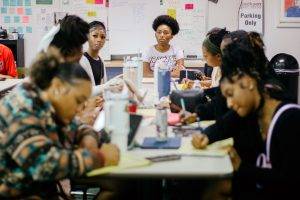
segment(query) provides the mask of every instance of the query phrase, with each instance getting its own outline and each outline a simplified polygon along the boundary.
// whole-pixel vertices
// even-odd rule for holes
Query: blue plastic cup
[[[159,99],[164,96],[168,96],[170,92],[170,83],[171,75],[169,70],[163,69],[158,69],[158,80],[157,78],[158,82],[158,89]]]

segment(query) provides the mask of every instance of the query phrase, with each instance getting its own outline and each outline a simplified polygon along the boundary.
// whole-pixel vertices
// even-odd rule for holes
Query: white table
[[[181,179],[196,180],[206,180],[213,181],[221,179],[225,179],[231,177],[233,172],[233,168],[229,156],[224,156],[215,157],[201,156],[182,156],[180,160],[168,161],[157,163],[153,163],[150,165],[136,168],[124,169],[108,173],[108,174],[90,177],[77,180],[77,184],[82,184],[93,185],[97,184],[97,181],[115,179],[119,180],[130,179],[138,182],[139,187],[138,192],[140,194],[134,194],[141,199],[168,199],[166,198],[168,192],[163,189],[168,184],[166,180],[170,180],[172,181]],[[144,137],[156,135],[155,126],[149,122],[154,119],[149,118],[145,118],[138,130],[136,141],[141,144]],[[139,157],[144,157],[182,153],[177,150],[149,150],[136,148],[128,152],[132,155]],[[154,92],[153,91],[153,83],[143,83],[143,89],[148,89],[148,94],[145,100],[148,103],[153,103]],[[182,144],[186,143],[190,144],[191,138],[186,137],[182,137]],[[169,126],[169,136],[174,136]],[[159,189],[157,186],[158,183]]]
[[[24,81],[24,79],[7,79],[3,81],[0,81],[0,98],[5,95],[6,92],[11,89],[18,84]]]
[[[148,166],[141,167],[137,168],[126,169],[110,173],[104,176],[114,177],[139,178],[196,178],[194,179],[203,178],[215,179],[222,178],[226,178],[231,176],[233,172],[231,161],[228,155],[224,156],[182,156],[180,160],[159,162],[160,163],[154,163]],[[142,149],[137,148],[128,152],[132,155],[135,155],[139,157],[147,157],[160,155],[177,154],[181,153],[176,149],[172,150],[162,149]],[[155,136],[155,125],[147,125],[145,126],[141,126],[138,131],[138,135],[136,136],[136,140],[138,143],[142,143],[144,137],[151,136]],[[187,137],[182,137],[182,143],[190,143],[191,138]],[[169,131],[169,136],[174,136],[170,129]]]
[[[20,83],[24,80],[22,79],[7,79],[3,81],[0,81],[0,92],[4,91],[13,87],[19,83]]]
[[[182,156],[180,160],[160,162],[161,163],[154,163],[148,166],[141,167],[137,168],[126,169],[109,173],[104,176],[115,177],[140,178],[148,178],[146,177],[155,178],[223,178],[230,177],[233,172],[231,161],[228,155],[224,156],[210,156],[212,157],[204,156]],[[140,145],[145,137],[151,137],[156,136],[155,125],[151,124],[152,118],[145,118],[139,128],[135,139]],[[162,155],[175,154],[180,154],[179,150],[175,149],[174,150],[158,149],[142,149],[137,148],[128,152],[132,155],[135,155],[139,157],[146,157]],[[143,83],[143,89],[149,91],[145,99],[147,104],[153,102],[154,94],[153,88],[153,84],[150,80]],[[187,143],[191,145],[190,138],[186,137],[182,137],[182,144]],[[168,132],[170,137],[174,136],[169,126]]]

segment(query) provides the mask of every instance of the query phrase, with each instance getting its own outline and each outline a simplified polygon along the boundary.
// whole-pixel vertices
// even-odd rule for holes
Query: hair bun
[[[30,73],[30,77],[33,82],[42,89],[47,88],[51,82],[51,81],[56,75],[58,71],[59,66],[64,60],[60,54],[58,49],[53,47],[51,47],[45,52],[43,51],[38,54],[36,59],[31,66]]]

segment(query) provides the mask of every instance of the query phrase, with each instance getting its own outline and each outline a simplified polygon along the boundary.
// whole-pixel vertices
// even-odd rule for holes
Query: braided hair
[[[224,36],[230,32],[226,31],[226,28],[221,29],[217,29],[217,28],[215,29],[210,31],[207,36],[205,40],[204,40],[202,45],[213,55],[221,54],[221,48],[220,50],[221,43],[223,39]]]
[[[68,15],[62,19],[60,23],[60,29],[56,35],[54,37],[50,45],[52,45],[60,49],[61,54],[65,57],[72,56],[78,52],[78,50],[81,50],[83,44],[88,40],[88,36],[87,35],[89,32],[89,24],[79,17],[75,15]]]

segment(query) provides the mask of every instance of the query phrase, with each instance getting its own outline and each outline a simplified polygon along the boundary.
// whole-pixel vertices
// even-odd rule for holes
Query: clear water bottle
[[[168,129],[167,114],[167,108],[163,107],[159,105],[157,105],[156,108],[156,131],[157,135],[156,140],[159,142],[166,142],[168,138],[168,134],[167,127]]]
[[[120,149],[121,153],[123,153],[127,151],[127,146],[128,136],[130,128],[129,115],[127,109],[129,102],[128,91],[124,90],[121,92],[116,92],[109,90],[111,89],[106,89],[104,93],[104,97],[105,101],[104,105],[105,119],[105,130],[111,134],[111,142],[117,145]]]
[[[143,62],[141,58],[139,57],[133,57],[132,59],[134,67],[135,65],[137,69],[137,87],[138,89],[142,89],[142,85],[143,73]]]
[[[123,73],[124,79],[126,79],[132,81],[133,84],[137,86],[139,81],[138,78],[138,67],[137,63],[128,56],[124,59],[123,68]]]
[[[158,88],[158,68],[163,65],[164,65],[163,61],[162,60],[158,60],[155,62],[154,69],[154,99],[157,103],[159,101]]]

